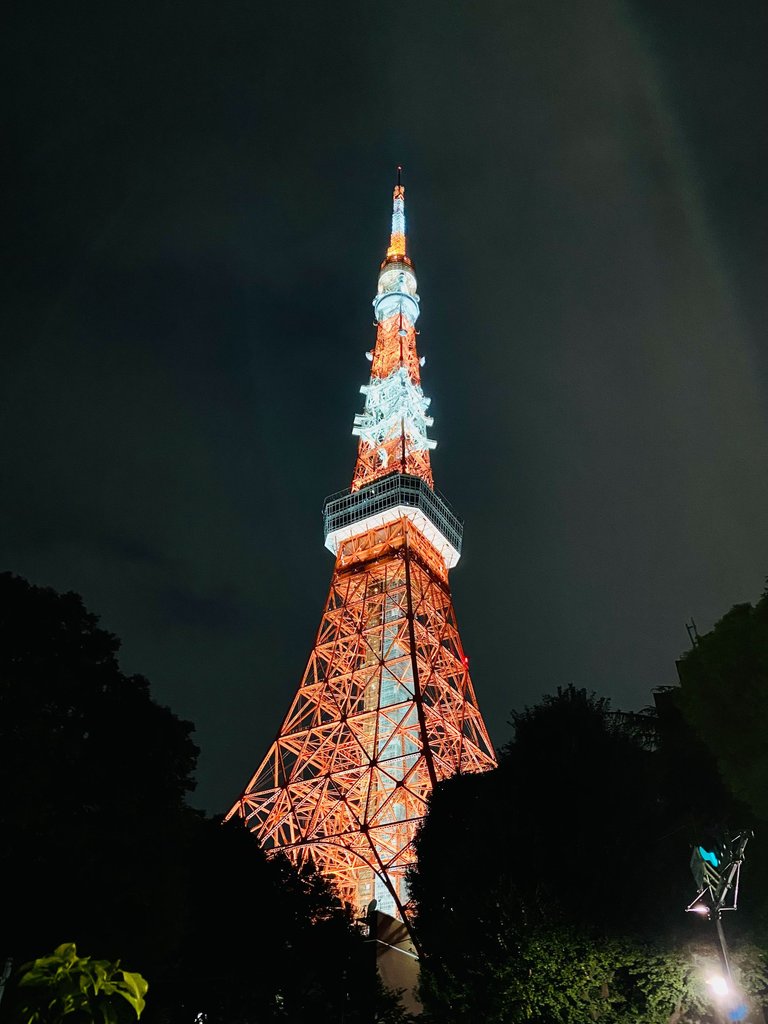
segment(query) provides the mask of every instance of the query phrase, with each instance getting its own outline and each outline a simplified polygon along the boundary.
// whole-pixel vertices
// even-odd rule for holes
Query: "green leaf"
[[[119,1018],[115,997],[120,997],[129,1003],[138,1018],[144,1010],[148,984],[140,974],[123,970],[119,962],[100,961],[87,957],[78,957],[74,942],[58,946],[53,955],[40,958],[21,967],[17,985],[29,991],[28,1002],[20,1008],[24,1024],[57,1024],[70,1014],[79,1013],[91,1019],[101,1018],[104,1024],[118,1024]],[[42,992],[46,992],[46,998],[41,1000]]]

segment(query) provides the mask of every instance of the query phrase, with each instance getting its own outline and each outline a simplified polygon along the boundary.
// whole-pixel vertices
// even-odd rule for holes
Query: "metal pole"
[[[727,945],[722,925],[720,912],[718,911],[715,916],[715,922],[722,953],[722,958],[725,971],[729,983],[732,983],[732,978]]]

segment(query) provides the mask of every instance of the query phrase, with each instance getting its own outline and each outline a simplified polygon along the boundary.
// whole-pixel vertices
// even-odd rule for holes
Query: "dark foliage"
[[[175,961],[155,978],[145,1021],[193,1022],[201,1013],[208,1024],[224,1024],[235,1021],[282,1021],[289,1022],[346,1020],[351,1024],[369,1024],[393,1002],[376,989],[373,951],[323,878],[309,867],[298,872],[285,858],[266,858],[251,834],[237,821],[208,820],[200,823],[188,853],[187,869],[192,880],[184,938]]]
[[[768,946],[768,590],[755,605],[741,604],[735,606],[717,622],[711,631],[696,638],[696,644],[677,662],[681,686],[672,692],[672,698],[690,739],[686,747],[704,750],[712,765],[722,797],[711,804],[715,810],[708,823],[710,832],[725,833],[735,825],[753,827],[755,834],[749,845],[744,870],[744,881],[749,887],[749,898],[742,901],[738,926],[751,930]],[[692,790],[705,785],[706,774],[700,772],[691,778]]]
[[[638,715],[615,714],[607,700],[570,686],[513,716],[514,739],[501,750],[498,769],[483,776],[456,777],[441,784],[433,794],[428,818],[418,837],[418,869],[412,877],[417,929],[424,952],[423,1000],[437,1019],[447,1022],[469,1022],[478,1011],[488,1021],[672,1020],[683,1004],[703,1012],[701,981],[690,963],[717,958],[713,934],[704,933],[701,919],[683,912],[695,892],[689,866],[691,846],[713,817],[724,823],[743,824],[744,808],[722,784],[711,751],[693,736],[674,699],[660,696],[656,707]],[[748,950],[741,955],[759,990],[765,985],[762,959]],[[745,930],[737,927],[733,934],[738,944]]]
[[[20,960],[30,959],[68,940],[109,959],[141,956],[152,962],[168,954],[178,940],[179,892],[176,882],[185,830],[192,813],[186,810],[183,796],[191,790],[198,751],[191,738],[193,727],[151,700],[147,679],[122,674],[117,661],[118,639],[98,626],[78,595],[34,586],[8,572],[0,575],[0,806],[0,872],[8,895],[0,923],[0,948]]]
[[[318,1022],[343,1020],[348,1024],[403,1021],[396,998],[378,985],[373,951],[323,879],[311,867],[297,872],[286,859],[268,859],[241,823],[209,819],[187,807],[198,751],[192,740],[193,726],[151,700],[147,679],[122,674],[117,661],[119,639],[102,629],[76,593],[60,594],[7,573],[0,574],[0,793],[0,875],[5,883],[0,921],[0,967],[7,956],[17,965],[47,954],[63,942],[75,942],[80,954],[116,962],[148,979],[149,990],[142,1020],[150,1024],[236,1024],[247,1021]],[[2,1020],[13,1023],[17,1001],[13,975],[0,1008]]]
[[[713,754],[722,778],[733,794],[749,807],[755,820],[768,821],[768,759],[765,754],[768,731],[768,592],[755,606],[748,604],[736,605],[679,660],[678,671],[681,685],[678,702],[685,718],[697,736]]]
[[[513,716],[514,740],[501,751],[498,769],[484,777],[453,778],[439,787],[432,800],[429,819],[419,839],[419,875],[414,882],[420,897],[421,917],[424,909],[422,883],[430,893],[437,887],[434,872],[465,879],[482,878],[484,888],[494,881],[506,891],[521,925],[583,925],[603,932],[654,929],[685,884],[687,865],[687,836],[675,833],[660,795],[651,752],[609,710],[608,702],[571,687]],[[464,886],[453,884],[443,890],[461,899]],[[451,848],[450,864],[436,851]],[[637,892],[647,893],[649,898],[638,901]],[[677,861],[683,866],[669,872]],[[479,839],[492,835],[492,843]]]

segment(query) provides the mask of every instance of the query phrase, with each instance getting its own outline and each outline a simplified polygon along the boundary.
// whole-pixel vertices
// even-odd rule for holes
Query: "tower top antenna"
[[[382,267],[390,262],[404,263],[410,267],[412,263],[406,253],[407,246],[404,197],[405,189],[401,182],[402,165],[397,165],[396,183],[393,190],[393,200],[392,227],[389,246]]]

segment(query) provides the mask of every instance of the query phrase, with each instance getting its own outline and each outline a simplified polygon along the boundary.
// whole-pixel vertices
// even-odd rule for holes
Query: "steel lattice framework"
[[[356,417],[353,431],[360,439],[351,489],[326,500],[325,513],[326,544],[337,556],[329,593],[305,673],[276,739],[228,816],[240,814],[268,851],[281,851],[300,862],[309,858],[335,882],[342,897],[360,912],[375,897],[379,909],[408,920],[407,868],[414,862],[412,842],[436,782],[457,773],[482,772],[496,765],[492,746],[479,710],[457,626],[447,574],[460,555],[461,524],[433,488],[430,454],[436,443],[427,436],[429,400],[422,393],[415,324],[420,309],[412,263],[406,253],[404,194],[399,177],[394,193],[391,243],[380,269],[375,307],[378,325],[369,383],[360,389],[366,397],[364,412]]]

